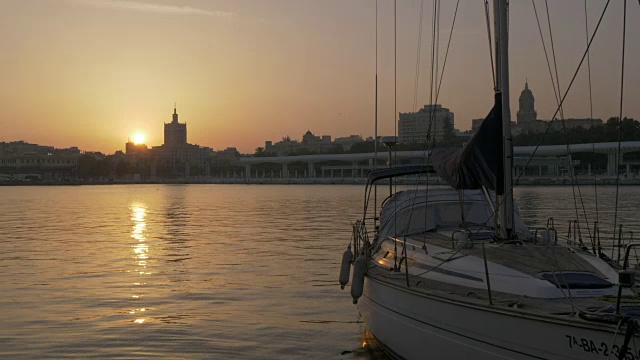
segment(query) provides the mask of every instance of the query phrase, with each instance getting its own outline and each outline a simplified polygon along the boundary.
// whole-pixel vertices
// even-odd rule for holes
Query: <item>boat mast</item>
[[[378,0],[375,0],[375,114],[374,137],[374,149],[373,170],[377,170],[378,154],[378,147],[377,145],[379,140],[378,137]],[[374,229],[377,228],[377,218],[378,214],[377,201],[377,182],[374,186],[374,207],[373,205],[374,212],[373,217],[374,225]]]
[[[496,189],[496,196],[499,207],[499,218],[501,235],[504,239],[508,239],[512,238],[513,226],[513,198],[512,157],[513,149],[511,139],[511,123],[509,97],[509,75],[508,52],[508,0],[494,0],[494,27],[496,46],[496,93],[500,93],[502,101],[502,143],[503,149],[498,174],[499,177]]]

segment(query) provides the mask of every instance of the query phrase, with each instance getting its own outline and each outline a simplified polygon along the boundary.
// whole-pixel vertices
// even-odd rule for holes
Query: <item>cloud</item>
[[[181,15],[196,15],[229,18],[235,16],[234,12],[214,11],[185,6],[175,6],[149,3],[123,0],[74,0],[74,2],[85,5],[104,8],[110,8],[126,10],[149,12],[157,13]]]

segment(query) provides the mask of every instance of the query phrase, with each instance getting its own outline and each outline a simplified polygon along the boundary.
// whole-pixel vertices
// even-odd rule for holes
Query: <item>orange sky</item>
[[[375,56],[374,0],[164,0],[4,0],[0,14],[0,70],[4,84],[0,89],[0,141],[22,140],[61,147],[73,146],[108,153],[122,149],[127,138],[137,132],[146,133],[149,146],[162,144],[162,122],[169,122],[176,101],[181,120],[188,122],[189,142],[218,149],[236,145],[242,152],[251,152],[267,140],[276,141],[286,135],[299,139],[306,130],[335,137],[359,134],[365,137],[373,135]],[[481,0],[462,0],[460,6],[439,102],[454,111],[456,128],[469,129],[471,119],[485,116],[493,100],[485,19]],[[527,77],[535,98],[539,118],[548,119],[555,109],[551,84],[531,2],[511,1],[511,92],[513,117],[517,109],[517,99]],[[613,1],[594,42],[591,59],[595,117],[606,118],[617,115],[619,104],[622,1]],[[561,87],[565,90],[585,47],[583,0],[549,2]],[[397,111],[414,111],[414,92],[420,0],[398,0]],[[379,134],[393,134],[394,117],[393,2],[379,0]],[[640,119],[640,40],[640,5],[629,0],[624,115]],[[428,103],[432,0],[425,2],[421,73],[419,79],[418,106]],[[567,99],[565,117],[589,117],[589,104],[586,66]],[[444,0],[441,12],[441,64],[455,4]],[[588,1],[590,29],[594,27],[605,1]],[[540,16],[544,14],[544,2],[536,2]]]

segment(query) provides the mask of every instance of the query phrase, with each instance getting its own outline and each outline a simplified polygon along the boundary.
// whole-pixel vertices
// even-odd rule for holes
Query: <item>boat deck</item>
[[[592,272],[604,277],[602,273],[587,261],[576,255],[576,250],[561,246],[549,246],[531,245],[527,243],[517,244],[504,244],[488,243],[485,249],[487,260],[513,269],[532,276],[538,276],[541,272],[566,271]],[[416,246],[427,245],[427,251],[430,245],[451,249],[453,254],[468,255],[483,258],[482,246],[477,243],[468,248],[452,249],[452,241],[451,238],[441,233],[432,232],[414,235],[407,239],[407,243]]]
[[[529,243],[511,244],[501,244],[487,241],[485,248],[487,261],[498,264],[537,278],[544,272],[570,271],[575,272],[590,272],[606,278],[601,272],[578,254],[582,250],[559,246],[542,246]],[[615,321],[616,297],[609,296],[572,297],[569,291],[563,290],[566,294],[564,298],[536,298],[492,290],[491,294],[493,305],[510,311],[555,317],[570,318],[580,321],[586,321],[578,318],[576,314],[589,314],[599,310],[605,320]],[[407,288],[407,290],[474,304],[489,305],[489,293],[486,288],[471,287],[436,280],[410,273],[407,286],[407,278],[403,263],[399,272],[380,264],[369,269],[369,276],[396,286]],[[429,232],[416,236],[412,236],[407,239],[407,247],[422,252],[425,245],[428,253],[430,247],[438,247],[438,253],[428,254],[443,261],[454,260],[467,255],[483,259],[483,245],[476,243],[472,246],[453,249],[451,237],[443,233]],[[640,298],[632,295],[623,297],[622,306],[640,308]],[[450,249],[443,252],[441,248]],[[409,258],[413,257],[410,250]],[[484,274],[478,275],[484,279]],[[411,270],[412,263],[408,262]]]

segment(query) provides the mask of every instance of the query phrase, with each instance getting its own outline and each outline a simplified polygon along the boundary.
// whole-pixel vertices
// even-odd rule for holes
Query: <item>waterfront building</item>
[[[316,136],[309,130],[303,135],[301,143],[301,148],[308,152],[317,153],[327,153],[337,148],[332,142],[331,136],[329,135]]]
[[[196,144],[189,144],[187,141],[187,124],[178,122],[178,114],[175,106],[172,116],[172,122],[164,124],[164,144],[159,146],[152,147],[151,152],[155,161],[154,166],[160,168],[160,175],[165,176],[185,176],[206,174],[208,172],[209,160],[213,153],[213,149],[206,147],[202,147]],[[132,145],[126,149],[131,148],[134,153],[145,150]]]
[[[339,137],[335,139],[334,143],[340,147],[345,151],[349,151],[354,144],[359,143],[364,141],[360,135],[351,135],[347,137]],[[371,141],[373,141],[373,138],[371,138]]]
[[[286,156],[298,152],[301,148],[301,144],[297,140],[293,140],[288,136],[284,136],[281,141],[274,143],[271,141],[266,141],[264,150],[266,153],[273,154],[279,156]]]
[[[405,113],[399,113],[398,127],[399,141],[402,143],[425,143],[427,140],[427,134],[430,133],[432,139],[441,140],[445,135],[448,128],[452,132],[454,128],[454,113],[438,104],[433,105],[426,105],[417,112]]]
[[[128,155],[144,155],[148,153],[148,148],[146,144],[137,144],[130,141],[128,141],[125,145],[125,153]]]
[[[106,156],[104,153],[95,151],[86,151],[82,154],[89,156],[94,159],[97,160],[103,160],[107,157]]]
[[[22,141],[14,142],[0,142],[0,174],[10,178],[38,180],[42,179],[49,180],[61,180],[72,179],[76,178],[78,159],[80,156],[80,150],[76,147],[57,149],[51,146],[43,146]]]
[[[587,129],[592,127],[601,126],[604,124],[602,119],[580,118],[574,119],[573,117],[568,119],[564,119],[564,124],[560,119],[556,119],[551,125],[551,129],[558,131],[562,130],[564,125],[567,130],[579,128],[583,128]]]
[[[564,119],[564,125],[562,119],[557,119],[550,125],[548,120],[538,120],[535,108],[535,99],[531,90],[528,85],[527,80],[519,98],[519,107],[517,113],[517,121],[512,123],[512,135],[518,135],[521,133],[532,133],[530,134],[544,133],[547,129],[550,126],[550,130],[557,131],[562,131],[563,127],[569,130],[579,128],[583,128],[587,129],[596,126],[604,125],[602,119],[580,118],[575,118]],[[472,131],[476,132],[484,119],[472,119]]]
[[[298,153],[328,153],[340,148],[341,144],[333,142],[330,135],[315,136],[309,129],[302,137],[302,141],[292,140],[289,136],[283,137],[281,141],[274,143],[271,141],[265,141],[264,152],[278,156],[286,156]]]

